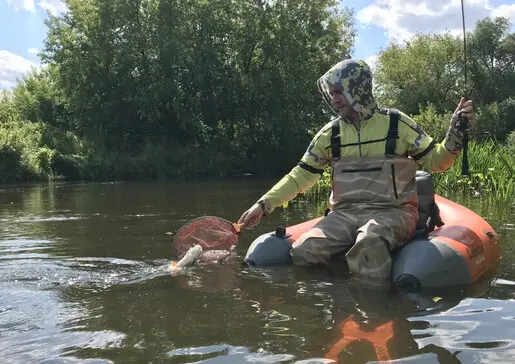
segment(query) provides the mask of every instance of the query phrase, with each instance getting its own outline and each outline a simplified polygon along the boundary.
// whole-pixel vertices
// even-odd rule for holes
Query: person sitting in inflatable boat
[[[238,222],[245,228],[258,224],[261,218],[279,206],[312,187],[319,179],[327,166],[331,165],[331,181],[330,212],[312,228],[300,236],[294,243],[290,252],[293,263],[299,265],[328,264],[332,256],[339,253],[345,253],[350,272],[374,279],[389,279],[391,272],[392,264],[391,251],[407,244],[415,232],[419,217],[417,193],[415,178],[418,165],[422,166],[433,172],[442,172],[451,167],[462,149],[463,132],[459,128],[459,113],[468,118],[470,131],[475,125],[472,100],[461,99],[454,113],[444,140],[440,144],[428,135],[407,115],[395,109],[378,109],[372,90],[372,71],[365,61],[349,59],[336,64],[317,81],[318,87],[324,99],[336,114],[315,136],[298,164],[241,216]]]

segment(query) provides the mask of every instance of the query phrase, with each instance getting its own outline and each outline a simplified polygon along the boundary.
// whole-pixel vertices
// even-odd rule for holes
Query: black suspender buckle
[[[398,127],[400,116],[399,110],[391,108],[393,109],[389,109],[389,127],[386,141],[385,152],[386,157],[393,157],[397,154],[395,154],[397,140],[399,137],[398,131]]]

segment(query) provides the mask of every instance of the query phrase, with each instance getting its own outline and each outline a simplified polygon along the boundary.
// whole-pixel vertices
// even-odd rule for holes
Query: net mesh
[[[188,249],[197,244],[201,245],[204,250],[225,250],[230,251],[236,245],[238,241],[239,225],[231,223],[230,221],[214,216],[205,216],[194,219],[180,228],[174,239],[174,245],[175,253],[179,256],[183,255]]]

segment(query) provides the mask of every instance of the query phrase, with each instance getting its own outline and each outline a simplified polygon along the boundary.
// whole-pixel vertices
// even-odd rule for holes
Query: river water
[[[467,288],[408,295],[388,288],[363,283],[343,272],[301,269],[297,267],[248,268],[241,266],[241,259],[253,239],[279,225],[294,224],[318,215],[323,209],[299,198],[285,209],[278,209],[255,228],[242,232],[238,248],[239,258],[220,264],[200,264],[177,277],[170,276],[167,267],[171,259],[173,234],[187,221],[202,215],[215,215],[234,221],[275,181],[236,180],[219,182],[65,183],[0,187],[0,363],[331,363],[363,363],[384,360],[414,363],[512,363],[515,359],[515,256],[515,207],[476,199],[457,200],[487,218],[501,237],[503,260],[494,275]]]

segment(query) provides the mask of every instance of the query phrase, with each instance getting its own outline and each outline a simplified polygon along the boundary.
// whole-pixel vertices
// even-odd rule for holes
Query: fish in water
[[[196,263],[203,251],[202,246],[197,244],[190,248],[186,253],[183,258],[176,262],[171,262],[170,266],[170,270],[172,274],[176,274],[180,273],[183,269]]]

